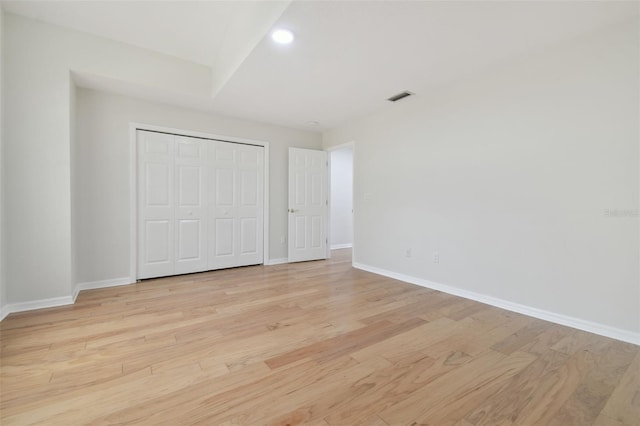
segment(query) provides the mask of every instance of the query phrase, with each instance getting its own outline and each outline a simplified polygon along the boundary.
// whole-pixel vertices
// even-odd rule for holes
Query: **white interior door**
[[[288,226],[288,261],[292,262],[322,259],[327,258],[327,212],[328,208],[327,187],[327,153],[323,151],[295,148],[289,148],[289,193]]]
[[[215,269],[263,263],[263,237],[264,173],[264,151],[262,147],[217,141],[211,143],[211,152],[212,172],[210,176],[209,195],[211,202],[209,241],[209,269]]]

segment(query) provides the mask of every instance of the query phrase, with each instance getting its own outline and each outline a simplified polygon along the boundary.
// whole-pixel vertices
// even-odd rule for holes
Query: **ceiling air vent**
[[[414,93],[408,91],[404,91],[404,92],[399,93],[387,99],[387,100],[392,102],[396,102],[407,97],[414,95]]]

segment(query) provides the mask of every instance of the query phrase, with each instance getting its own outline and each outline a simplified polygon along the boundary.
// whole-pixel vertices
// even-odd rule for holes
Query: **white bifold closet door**
[[[138,225],[138,278],[148,278],[263,263],[264,152],[262,147],[146,131],[137,131]]]
[[[208,189],[210,205],[210,222],[208,243],[209,251],[209,269],[216,269],[257,264],[263,263],[263,245],[264,163],[264,152],[262,147],[215,141],[210,143],[211,172]]]

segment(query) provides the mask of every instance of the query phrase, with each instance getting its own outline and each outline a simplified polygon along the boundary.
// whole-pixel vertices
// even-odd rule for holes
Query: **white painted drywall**
[[[384,111],[323,134],[325,148],[353,141],[359,146],[355,162],[355,239],[357,263],[442,284],[633,333],[640,332],[639,221],[639,167],[639,55],[638,22],[635,21],[519,57],[437,91],[422,93],[387,107]],[[433,252],[439,252],[439,263],[433,263]],[[406,249],[412,249],[412,257],[406,257]]]
[[[270,225],[270,257],[273,259],[287,257],[286,244],[280,243],[280,237],[287,236],[287,154],[289,145],[321,150],[321,134],[234,119],[87,89],[77,89],[76,146],[77,158],[75,163],[76,177],[75,212],[77,255],[77,282],[82,283],[116,279],[128,276],[130,268],[130,221],[129,191],[130,187],[129,164],[129,124],[134,122],[227,136],[265,141],[270,142]]]
[[[70,270],[71,276],[72,291],[74,291],[74,287],[77,282],[77,264],[78,260],[77,243],[77,226],[75,226],[78,220],[76,216],[77,208],[77,187],[79,180],[76,167],[77,161],[76,124],[76,93],[77,89],[73,81],[70,81],[69,88],[69,106],[70,110],[69,119],[70,143],[70,217],[70,256],[71,266]]]
[[[353,217],[352,213],[353,205],[353,149],[350,147],[330,151],[330,178],[331,182],[330,191],[330,244],[331,248],[345,248],[352,246],[353,222]]]
[[[3,159],[2,153],[3,149],[4,120],[3,116],[4,106],[3,88],[4,84],[4,74],[3,70],[4,62],[3,58],[4,56],[4,36],[3,29],[4,13],[2,7],[0,7],[0,321],[3,317],[3,311],[6,301],[6,294],[4,274],[4,256],[3,217],[4,203],[3,196],[4,192],[3,190],[4,180],[3,176],[4,172]]]
[[[70,75],[72,71],[123,82],[140,87],[149,87],[176,94],[177,98],[211,93],[211,70],[206,67],[124,44],[5,13],[3,25],[3,101],[11,107],[3,110],[3,174],[11,179],[4,179],[3,206],[4,227],[2,236],[7,249],[4,256],[6,303],[11,304],[62,298],[67,301],[80,277],[73,277],[79,260],[72,256],[83,248],[72,246],[73,233],[72,224],[77,218],[72,215],[72,206],[80,200],[71,198],[74,185],[72,168],[72,86]],[[115,187],[108,185],[99,190],[108,194]],[[286,175],[284,166],[281,175],[274,176],[276,183]],[[271,201],[277,205],[278,195],[274,194]],[[117,262],[106,256],[104,263]],[[280,147],[276,147],[273,154],[280,155]],[[111,176],[116,182],[121,176]],[[238,121],[236,128],[244,127]],[[124,165],[121,173],[127,173]]]

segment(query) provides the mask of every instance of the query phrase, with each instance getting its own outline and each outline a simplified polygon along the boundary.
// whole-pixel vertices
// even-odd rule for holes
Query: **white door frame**
[[[354,140],[346,143],[330,147],[325,150],[329,153],[328,158],[328,199],[329,203],[328,210],[327,234],[328,242],[326,250],[327,250],[327,257],[329,260],[331,250],[330,245],[331,237],[330,233],[331,225],[331,158],[330,152],[347,148],[351,148],[352,152],[352,173],[353,177],[352,182],[352,204],[354,211],[352,215],[352,264],[355,260],[355,249],[356,247],[354,235],[355,227],[355,191],[354,193],[355,185],[355,158],[356,144]]]
[[[129,166],[130,214],[130,279],[132,283],[137,281],[137,216],[138,212],[137,203],[138,199],[137,188],[137,130],[153,131],[183,136],[200,138],[258,146],[264,147],[264,179],[263,232],[263,264],[269,265],[269,142],[206,133],[140,123],[131,122],[129,128]]]

